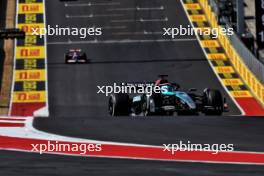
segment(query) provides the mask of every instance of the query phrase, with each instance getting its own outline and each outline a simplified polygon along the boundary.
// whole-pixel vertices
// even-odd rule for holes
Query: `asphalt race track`
[[[74,27],[93,26],[105,28],[101,37],[90,37],[85,39],[81,39],[77,36],[64,36],[48,37],[48,48],[49,98],[51,115],[57,118],[73,118],[77,116],[91,117],[107,115],[107,103],[108,98],[102,94],[97,94],[98,89],[97,86],[110,85],[127,81],[154,81],[159,74],[168,74],[171,81],[175,81],[179,83],[183,89],[188,89],[194,87],[201,91],[207,87],[220,89],[228,99],[227,101],[230,106],[230,115],[239,115],[240,111],[238,109],[225,93],[210,67],[195,37],[191,36],[178,37],[176,41],[172,41],[168,38],[163,37],[163,27],[173,27],[181,25],[186,26],[190,24],[183,10],[180,2],[174,0],[164,1],[160,0],[154,1],[134,1],[128,0],[120,2],[120,5],[99,5],[100,2],[112,3],[117,1],[93,1],[98,5],[90,6],[67,6],[66,8],[62,2],[48,0],[46,4],[47,14],[47,24],[53,26],[57,25],[63,27],[67,26]],[[85,51],[91,60],[91,64],[85,65],[65,65],[63,57],[64,53],[71,48],[80,48]],[[138,7],[158,7],[163,6],[165,10],[132,11],[112,11],[117,9]],[[107,17],[83,18],[90,14],[107,14]],[[138,19],[153,20],[149,22],[137,22]],[[88,42],[96,39],[100,42],[96,44]],[[88,1],[78,1],[74,4],[82,4]],[[142,35],[143,30],[153,34]],[[167,17],[168,21],[153,21],[160,19],[166,19]],[[119,29],[120,25],[128,27],[124,29]],[[53,14],[59,9],[60,13]],[[140,40],[149,41],[151,42],[140,42]],[[120,23],[115,23],[118,19]],[[131,23],[129,20],[135,20]]]
[[[236,175],[243,176],[258,176],[264,172],[263,166],[251,166],[229,165],[221,164],[223,165],[210,164],[188,163],[168,162],[146,161],[133,160],[115,159],[91,158],[81,158],[68,156],[44,155],[35,154],[19,153],[0,151],[1,157],[5,162],[1,162],[0,167],[5,169],[1,173],[1,175],[16,176],[22,175],[33,176],[38,175],[42,176],[46,175],[59,176],[61,175],[66,176],[79,175],[83,176],[90,175],[94,176],[103,175],[115,176],[118,175],[125,175],[129,176],[138,175],[148,175],[161,176],[165,175],[172,176],[178,175],[189,176],[197,175],[202,176],[214,175],[215,176]],[[20,159],[16,159],[10,160],[11,157]]]
[[[66,120],[64,121],[53,119],[48,120],[44,119],[36,119],[34,126],[42,130],[58,134],[62,134],[73,137],[79,137],[107,141],[132,143],[158,145],[176,143],[181,140],[187,142],[189,139],[192,143],[227,144],[234,144],[235,150],[250,151],[258,151],[263,152],[264,141],[262,139],[264,133],[262,129],[264,124],[261,119],[245,119],[238,117],[232,118],[228,117],[220,119],[216,117],[206,117],[201,118],[195,117],[170,117],[166,119],[165,117],[157,117],[145,119],[135,119],[131,118],[115,119],[111,119],[102,117],[99,119],[83,119],[83,117],[75,117],[75,120]]]
[[[262,119],[254,118],[238,117],[241,113],[222,87],[209,65],[195,36],[176,37],[173,41],[167,37],[162,36],[163,27],[177,27],[181,25],[186,26],[190,24],[178,0],[81,0],[70,2],[62,2],[55,0],[46,0],[46,7],[47,24],[53,26],[58,25],[62,27],[81,27],[94,26],[103,28],[103,36],[89,37],[82,39],[76,36],[65,37],[53,36],[48,36],[48,64],[49,104],[51,116],[45,119],[38,118],[34,121],[34,125],[37,129],[57,134],[98,140],[144,144],[159,145],[171,143],[175,143],[180,140],[189,141],[193,143],[226,144],[234,144],[235,150],[252,151],[264,151],[263,130],[264,123]],[[220,89],[226,98],[229,105],[229,111],[223,115],[228,117],[205,117],[201,115],[194,117],[152,117],[148,118],[134,117],[113,118],[108,115],[107,108],[107,97],[102,94],[97,94],[98,86],[109,85],[126,81],[153,81],[158,74],[168,74],[171,81],[177,81],[183,89],[195,87],[200,91],[207,87]],[[82,158],[67,156],[45,155],[0,151],[0,168],[5,168],[3,175],[41,175],[174,175],[224,176],[228,175],[253,176],[264,172],[264,166],[187,163],[97,158]],[[91,60],[91,64],[83,65],[65,65],[63,55],[69,48],[80,48],[85,51]],[[135,8],[142,7],[141,11]]]

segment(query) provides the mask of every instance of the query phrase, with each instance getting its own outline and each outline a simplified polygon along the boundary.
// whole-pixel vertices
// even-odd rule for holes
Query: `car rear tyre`
[[[222,115],[224,109],[223,104],[223,98],[221,92],[218,90],[211,90],[209,89],[204,92],[204,107],[211,107],[209,108],[205,108],[204,112],[206,116],[207,115]]]
[[[112,116],[128,116],[130,113],[130,100],[128,95],[126,94],[112,94],[109,99],[109,103],[108,108],[109,114]]]

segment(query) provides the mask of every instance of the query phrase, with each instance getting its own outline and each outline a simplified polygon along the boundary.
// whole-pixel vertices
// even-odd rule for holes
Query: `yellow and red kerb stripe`
[[[47,105],[46,68],[46,52],[45,37],[43,36],[32,35],[32,28],[45,28],[44,4],[43,0],[17,0],[17,27],[25,31],[26,33],[26,39],[18,39],[16,43],[15,62],[14,70],[12,94],[10,116],[32,116],[35,111]]]
[[[234,67],[231,63],[229,58],[228,58],[224,48],[223,48],[218,40],[215,36],[209,35],[199,35],[198,38],[201,45],[205,53],[207,58],[212,66],[213,69],[222,83],[222,84],[233,98],[239,105],[244,111],[246,116],[264,116],[264,109],[258,101],[256,100],[246,84],[243,81],[240,76],[240,73],[237,72]],[[211,28],[210,23],[207,18],[198,0],[182,0],[183,4],[184,4],[184,8],[187,13],[190,20],[194,28],[202,30],[206,28]]]

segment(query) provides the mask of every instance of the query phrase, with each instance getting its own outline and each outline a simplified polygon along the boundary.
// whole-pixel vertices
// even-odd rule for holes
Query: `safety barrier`
[[[235,35],[228,36],[230,41],[232,44],[232,45],[240,56],[241,60],[242,58],[243,60],[246,65],[257,78],[263,85],[264,83],[264,66],[255,56],[242,42],[237,34],[233,34]],[[209,3],[212,9],[212,10],[216,16],[217,17],[219,13],[219,8],[217,2],[216,4],[216,0],[209,0]],[[228,29],[231,26],[228,24],[227,23],[224,27]]]
[[[237,43],[239,39],[234,38],[236,37],[228,38],[226,34],[225,36],[222,32],[219,35],[219,40],[221,44],[224,48],[228,57],[236,70],[240,75],[243,80],[248,86],[254,95],[257,100],[264,106],[264,89],[263,80],[257,78],[252,71],[252,69],[263,69],[261,68],[257,68],[257,60],[255,63],[251,62],[252,63],[249,62],[246,64],[239,54],[237,50],[233,47],[232,41]],[[208,0],[198,0],[201,5],[203,8],[207,17],[211,24],[212,28],[216,28],[220,30],[221,26],[218,25],[217,17],[214,12],[213,9],[208,2]],[[251,64],[251,69],[247,66]],[[261,71],[262,76],[264,77],[263,75],[263,71]]]
[[[264,67],[263,63],[260,62],[248,49],[241,41],[239,37],[235,34],[230,36],[229,35],[229,40],[230,40],[233,46],[240,56],[241,60],[242,58],[244,62],[247,66],[261,83],[264,84]]]

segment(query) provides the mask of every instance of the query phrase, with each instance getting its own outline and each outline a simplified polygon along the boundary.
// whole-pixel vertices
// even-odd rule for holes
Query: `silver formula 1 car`
[[[179,115],[198,115],[200,111],[206,115],[221,115],[225,111],[227,111],[227,105],[220,91],[212,89],[206,88],[201,95],[195,93],[196,89],[192,88],[187,91],[188,92],[180,90],[179,85],[175,83],[166,83],[158,85],[162,88],[160,93],[154,93],[150,95],[144,94],[133,96],[126,94],[122,93],[116,94],[112,94],[109,99],[108,109],[111,116],[126,116],[130,115],[135,116],[163,115],[174,115],[175,111]]]

